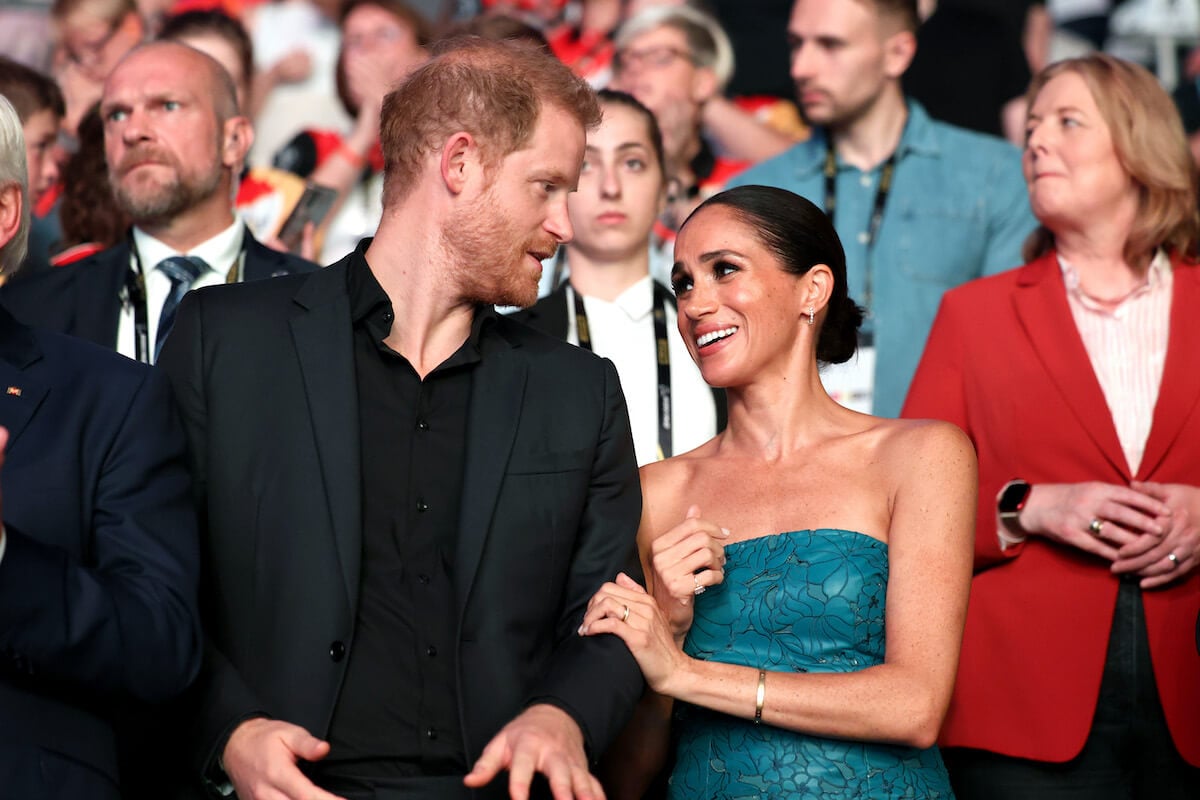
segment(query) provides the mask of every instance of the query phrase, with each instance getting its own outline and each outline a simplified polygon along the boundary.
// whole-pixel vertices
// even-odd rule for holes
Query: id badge
[[[848,361],[841,364],[832,364],[823,366],[820,375],[825,390],[838,403],[849,409],[868,414],[872,414],[876,358],[872,335],[868,332],[860,332],[857,353]]]

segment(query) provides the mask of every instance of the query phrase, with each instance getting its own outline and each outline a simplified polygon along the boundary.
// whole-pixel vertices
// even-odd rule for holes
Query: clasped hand
[[[1182,484],[1135,482],[1128,487],[1100,482],[1069,484],[1036,484],[1020,517],[1022,527],[1032,533],[1039,534],[1106,559],[1115,574],[1133,573],[1141,577],[1141,588],[1151,588],[1171,582],[1189,573],[1197,565],[1197,550],[1200,545],[1200,489]]]

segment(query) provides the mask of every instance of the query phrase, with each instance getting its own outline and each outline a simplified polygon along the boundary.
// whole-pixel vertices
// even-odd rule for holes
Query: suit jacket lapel
[[[455,571],[457,604],[460,614],[465,609],[492,522],[492,518],[520,419],[528,366],[513,350],[512,345],[500,336],[483,336],[483,359],[472,380],[467,426],[467,443]]]
[[[1024,268],[1013,297],[1016,314],[1052,382],[1056,385],[1063,399],[1108,461],[1123,475],[1129,478],[1129,468],[1119,441],[1108,406],[1073,318],[1055,254],[1050,253]]]
[[[18,323],[7,311],[0,307],[0,394],[0,424],[8,429],[10,448],[47,395],[49,387],[38,378],[35,370],[29,370],[30,366],[41,360],[42,353],[30,329]]]
[[[1200,304],[1200,266],[1181,264],[1179,260],[1173,259],[1173,294],[1171,305],[1168,347],[1151,429],[1138,472],[1139,479],[1145,480],[1157,467],[1170,448],[1176,443],[1180,430],[1200,398],[1200,372],[1194,360],[1196,356],[1193,348],[1199,328],[1193,315]]]
[[[297,293],[295,301],[301,309],[291,321],[293,337],[302,374],[337,550],[351,609],[356,608],[361,556],[361,489],[360,434],[353,353],[351,311],[346,285],[346,259],[331,267],[313,273]]]

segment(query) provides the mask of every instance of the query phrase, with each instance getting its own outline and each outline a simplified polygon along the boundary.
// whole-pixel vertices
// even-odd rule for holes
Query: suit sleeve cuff
[[[592,739],[581,715],[561,698],[547,695],[532,697],[526,704],[526,708],[541,704],[551,705],[563,711],[574,720],[581,732],[585,754],[589,763],[593,763],[598,758],[598,754],[593,751]]]

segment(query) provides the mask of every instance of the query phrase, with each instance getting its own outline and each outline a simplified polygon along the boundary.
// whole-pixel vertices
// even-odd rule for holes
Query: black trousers
[[[1193,800],[1200,797],[1200,770],[1185,763],[1174,746],[1163,715],[1151,665],[1140,587],[1133,578],[1121,582],[1095,717],[1083,750],[1076,758],[1062,764],[1015,758],[969,748],[945,748],[942,752],[958,800]]]

